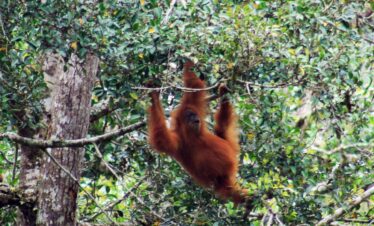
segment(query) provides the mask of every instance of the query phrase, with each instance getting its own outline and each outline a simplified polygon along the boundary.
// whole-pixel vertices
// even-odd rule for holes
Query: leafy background
[[[232,98],[240,119],[241,163],[239,175],[241,184],[252,193],[258,193],[254,211],[260,215],[250,217],[251,225],[260,225],[263,214],[271,210],[287,225],[307,223],[311,225],[363,191],[374,182],[373,162],[374,117],[373,110],[373,13],[374,4],[369,1],[311,1],[301,0],[279,1],[230,1],[226,0],[178,1],[169,15],[170,1],[133,0],[83,1],[68,0],[16,1],[0,1],[0,103],[0,132],[12,131],[23,126],[37,130],[43,127],[39,117],[42,110],[41,100],[45,98],[46,86],[43,78],[41,63],[46,52],[57,52],[67,59],[73,52],[82,57],[91,50],[101,58],[100,69],[92,101],[94,107],[105,102],[117,110],[93,122],[89,134],[93,136],[145,119],[148,102],[146,91],[136,88],[142,86],[145,80],[156,79],[164,86],[163,98],[167,113],[177,105],[182,92],[178,87],[181,83],[180,59],[187,56],[197,62],[198,72],[205,75],[208,85],[212,86],[225,79],[233,91]],[[244,209],[219,200],[210,192],[196,186],[175,161],[152,151],[147,143],[147,129],[143,128],[117,139],[86,147],[86,159],[81,184],[103,206],[112,205],[110,215],[117,223],[126,222],[160,225],[179,224],[210,225],[248,224],[248,219],[243,219]],[[17,185],[17,168],[12,169],[17,146],[2,139],[0,143],[0,173],[5,174],[7,182]],[[78,200],[80,221],[109,222],[85,192],[81,192]],[[373,205],[365,202],[339,219],[369,220],[374,216]],[[13,223],[15,216],[14,208],[0,210],[0,224]],[[328,151],[343,145],[348,147],[332,153]],[[115,170],[117,177],[109,171],[106,162]],[[213,112],[218,103],[211,101],[210,108]],[[104,156],[98,157],[97,150]]]

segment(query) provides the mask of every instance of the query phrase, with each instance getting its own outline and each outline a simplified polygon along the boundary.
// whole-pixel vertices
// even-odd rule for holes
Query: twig
[[[321,182],[314,186],[311,190],[311,192],[315,192],[322,193],[326,191],[332,187],[332,183],[338,174],[339,170],[343,168],[346,164],[346,158],[343,154],[341,161],[334,166],[331,172],[328,176],[328,179],[325,181]]]
[[[164,86],[162,87],[152,87],[154,88],[148,87],[131,87],[131,89],[138,90],[145,90],[156,91],[160,91],[165,90],[171,88],[171,86]]]
[[[177,0],[172,0],[170,3],[169,9],[168,9],[164,18],[161,24],[163,25],[167,24],[170,16],[173,10],[175,4]]]
[[[18,154],[19,152],[18,144],[16,144],[15,147],[15,155],[13,165],[12,180],[13,181],[15,180],[17,165]]]
[[[266,223],[268,218],[270,217],[269,214],[270,213],[267,213],[263,215],[261,222],[261,226],[265,226]]]
[[[185,92],[190,92],[207,91],[216,88],[223,82],[227,80],[226,79],[222,79],[212,86],[203,88],[195,88],[183,87],[175,85],[170,84],[169,86],[157,87],[153,88],[155,87],[132,87],[132,89],[139,90],[148,90],[152,91],[155,90],[159,91],[168,89],[173,88],[181,90]]]
[[[351,222],[355,223],[368,224],[370,223],[370,220],[366,220],[354,219],[337,219],[334,221],[347,222]]]
[[[286,83],[281,83],[273,85],[265,85],[251,82],[238,79],[236,81],[243,84],[253,86],[257,86],[257,87],[273,89],[276,88],[280,88],[292,85],[297,85],[303,80],[301,79],[300,79],[294,82]]]
[[[119,177],[112,167],[104,160],[103,156],[100,151],[96,143],[94,143],[94,147],[97,155],[104,164],[107,169],[118,179],[119,179]]]
[[[133,192],[133,190],[137,189],[140,185],[146,178],[147,177],[143,177],[138,183],[138,184],[129,190],[127,192],[123,197],[115,202],[111,208],[118,204],[125,199],[130,195],[136,198],[139,203],[144,206],[147,207],[152,215],[156,216],[156,217],[165,221],[162,216],[153,211],[138,197]],[[120,179],[113,169],[103,158],[103,157],[96,144],[94,144],[96,151],[96,152],[101,159],[104,163],[104,164],[113,175],[118,181]],[[89,220],[91,220],[95,219],[99,214],[104,213],[101,211],[90,218],[85,220],[91,221]],[[111,207],[109,206],[104,209],[107,210]]]
[[[285,225],[279,218],[278,214],[275,214],[276,221],[277,221],[280,226],[285,226]]]
[[[104,208],[104,211],[107,211],[112,209],[117,205],[126,199],[127,199],[130,194],[139,187],[146,178],[147,177],[144,177],[140,179],[135,186],[134,186],[123,195],[122,198],[121,198],[110,204]],[[98,217],[100,214],[105,213],[101,211],[97,213],[96,213],[92,216],[84,220],[89,222],[91,221]]]
[[[330,4],[326,6],[325,7],[323,10],[324,13],[333,5],[334,1],[335,0],[332,0]]]
[[[13,164],[13,162],[9,160],[5,154],[5,152],[4,154],[1,150],[0,153],[0,154],[3,158],[7,164]]]
[[[370,196],[374,194],[374,186],[372,186],[367,190],[360,196],[359,196],[352,201],[347,204],[348,207],[346,208],[341,207],[341,208],[336,209],[332,215],[329,215],[324,218],[317,223],[317,226],[326,225],[330,223],[336,219],[344,214],[345,212],[350,210],[361,203],[362,202],[369,198]]]
[[[211,90],[216,88],[225,81],[226,81],[226,79],[222,79],[212,86],[203,88],[199,89],[201,88],[195,88],[183,87],[172,85],[170,85],[170,86],[183,91],[186,92],[191,92],[206,91]]]
[[[5,36],[6,38],[7,39],[6,33],[4,27],[4,25],[1,14],[0,12],[0,23],[2,30],[4,38]]]
[[[374,44],[374,41],[366,37],[362,37],[364,40],[372,44]]]
[[[367,147],[365,148],[370,148],[374,147],[374,143],[353,143],[355,144],[341,145],[335,148],[328,151],[325,150],[317,147],[312,147],[312,149],[323,153],[328,155],[333,154],[335,153],[346,149],[355,148],[357,149]],[[367,153],[371,154],[370,152]]]
[[[269,216],[268,223],[267,221],[267,226],[272,226],[274,218],[274,214],[272,213],[270,213]]]

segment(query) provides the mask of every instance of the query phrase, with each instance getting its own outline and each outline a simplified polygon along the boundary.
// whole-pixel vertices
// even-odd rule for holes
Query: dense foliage
[[[46,52],[57,52],[67,59],[73,52],[82,57],[91,50],[101,58],[100,71],[92,102],[94,107],[104,102],[118,109],[92,123],[90,131],[91,137],[119,127],[130,125],[145,118],[148,103],[146,91],[136,88],[142,86],[145,80],[156,79],[165,87],[163,94],[164,104],[170,109],[177,104],[182,92],[179,88],[181,84],[180,62],[182,57],[188,57],[197,61],[198,73],[204,74],[209,85],[213,86],[224,79],[230,86],[240,120],[241,142],[241,154],[240,181],[251,193],[256,194],[254,215],[249,218],[254,225],[259,225],[267,213],[275,213],[284,224],[291,225],[306,223],[313,224],[364,191],[374,180],[373,145],[374,141],[373,86],[373,3],[369,1],[310,1],[302,0],[280,1],[179,1],[171,7],[170,1],[120,0],[96,1],[64,0],[20,1],[0,0],[0,132],[11,131],[26,127],[35,130],[44,127],[39,118],[46,89],[41,63]],[[244,209],[218,200],[209,192],[195,185],[188,176],[172,159],[153,152],[148,145],[146,127],[111,141],[86,147],[86,160],[81,185],[103,206],[111,205],[110,214],[114,221],[166,225],[177,223],[204,225],[245,224],[249,219],[243,219]],[[17,177],[13,175],[13,164],[17,146],[5,140],[0,140],[0,173],[5,173],[7,182],[17,185]],[[79,198],[79,211],[80,219],[107,223],[107,219],[92,200],[83,191]],[[339,219],[359,219],[364,221],[374,217],[374,207],[364,202]],[[0,224],[14,221],[13,209],[0,210]],[[116,171],[116,176],[108,169],[107,164]],[[217,103],[213,100],[209,106],[214,109]],[[99,149],[103,157],[96,155]]]

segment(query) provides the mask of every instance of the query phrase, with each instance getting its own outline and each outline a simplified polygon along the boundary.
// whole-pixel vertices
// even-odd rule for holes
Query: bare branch
[[[201,88],[195,88],[183,87],[171,84],[169,86],[155,87],[132,87],[132,89],[139,90],[148,90],[152,91],[155,90],[159,91],[168,89],[173,88],[184,91],[185,92],[191,92],[206,91],[211,90],[216,88],[221,84],[227,80],[228,79],[222,79],[213,85],[209,87]]]
[[[341,222],[350,222],[364,224],[370,224],[371,222],[371,220],[367,220],[353,219],[338,219],[334,221]]]
[[[15,153],[13,165],[12,179],[14,182],[16,175],[17,165],[19,150],[18,144],[16,144],[15,147]]]
[[[322,193],[332,188],[332,183],[336,178],[338,174],[339,171],[345,166],[346,162],[345,157],[343,156],[341,161],[334,166],[326,181],[323,181],[314,186],[311,190],[311,192],[316,193]]]
[[[369,143],[371,142],[367,143],[357,143],[345,145],[341,145],[335,148],[328,151],[322,149],[317,147],[312,147],[312,149],[317,150],[315,151],[321,152],[328,155],[333,154],[340,151],[347,149],[353,148],[357,149],[362,148],[370,148],[374,147],[374,143],[373,142]],[[370,151],[369,153],[371,154]]]
[[[164,18],[165,19],[163,19],[161,24],[164,25],[168,23],[169,19],[170,16],[173,10],[175,4],[177,0],[172,0],[170,3],[169,9],[168,9]]]
[[[94,147],[97,155],[104,164],[107,169],[114,175],[117,180],[119,179],[119,177],[115,171],[104,159],[102,154],[99,149],[99,147],[95,144],[94,143]]]
[[[294,82],[286,83],[281,83],[273,85],[268,85],[260,84],[252,82],[241,80],[240,79],[236,80],[238,82],[246,85],[259,87],[264,88],[274,89],[275,88],[282,88],[288,86],[295,85],[299,85],[303,80],[303,78],[301,78]]]
[[[4,27],[4,25],[1,14],[0,12],[0,25],[3,35],[3,36],[7,38],[6,33]]]
[[[78,222],[78,226],[107,226],[108,224],[93,223],[85,222]],[[132,226],[135,224],[131,223],[120,223],[116,222],[115,225],[118,226]]]
[[[183,91],[186,92],[191,92],[206,91],[211,90],[216,88],[221,84],[227,80],[225,79],[223,79],[219,81],[213,85],[209,87],[201,88],[195,88],[183,87],[174,85],[170,85],[170,86]]]
[[[105,141],[116,138],[125,134],[136,130],[145,126],[146,124],[146,119],[141,121],[133,124],[129,126],[118,129],[111,132],[97,136],[89,138],[85,138],[72,140],[62,140],[54,139],[48,140],[34,139],[20,136],[20,135],[10,132],[4,133],[0,133],[0,139],[6,138],[15,142],[21,144],[31,147],[46,148],[69,147],[81,147],[86,145],[95,143]],[[207,97],[207,101],[211,101],[217,99],[218,95],[214,94]]]
[[[285,226],[285,225],[279,218],[278,214],[275,214],[276,221],[277,221],[280,226]]]
[[[136,185],[135,185],[122,196],[123,197],[119,199],[112,203],[111,203],[104,208],[104,211],[108,211],[112,210],[115,206],[119,204],[130,196],[130,194],[140,186],[146,178],[145,176],[138,181]],[[105,213],[101,211],[97,213],[96,213],[92,216],[85,220],[86,221],[90,222],[91,221],[98,217],[100,214]]]
[[[137,86],[139,87],[131,87],[131,89],[138,90],[143,90],[156,91],[160,91],[165,90],[171,88],[171,86],[154,87],[141,87]]]
[[[370,196],[374,194],[374,186],[370,186],[370,188],[366,190],[363,194],[357,197],[350,202],[348,203],[346,208],[341,207],[341,208],[336,209],[332,215],[329,215],[324,218],[320,221],[318,222],[317,226],[323,225],[327,225],[341,216],[346,212],[350,210],[354,207],[358,205],[362,202],[369,198]]]
[[[155,212],[146,205],[140,198],[136,196],[133,191],[137,189],[140,185],[146,178],[147,177],[143,177],[135,186],[128,190],[127,191],[125,195],[120,199],[106,207],[105,206],[105,211],[107,211],[115,206],[124,200],[129,196],[131,195],[132,197],[136,198],[138,202],[146,208],[148,208],[151,214],[164,221],[166,220],[160,215]],[[117,180],[120,180],[119,176],[115,173],[114,169],[104,160],[102,155],[100,151],[97,146],[98,145],[95,145],[96,153],[101,160],[102,162],[103,160],[104,164]],[[105,212],[102,211],[87,219],[86,220],[90,221],[94,219],[101,214]],[[173,224],[175,223],[173,222],[172,222]]]
[[[9,160],[5,154],[5,152],[4,154],[1,150],[0,152],[0,156],[2,156],[2,157],[5,161],[5,163],[11,165],[9,164],[13,164],[13,162]]]
[[[109,100],[107,100],[102,103],[92,107],[90,117],[90,122],[93,122],[97,120],[106,115],[107,115],[120,108],[120,101],[118,100],[114,102],[116,103],[110,104]],[[132,87],[132,89],[137,90],[160,91],[169,89],[173,88],[181,90],[185,92],[190,92],[205,91],[213,89],[218,87],[221,83],[226,81],[228,79],[222,79],[214,85],[212,86],[201,89],[196,89],[184,87],[180,87],[172,84],[168,86],[156,87],[150,88],[152,87],[146,87],[142,86]],[[208,102],[209,101],[217,98],[208,98]]]
[[[7,138],[15,142],[28,146],[32,147],[45,148],[54,147],[52,148],[63,147],[80,147],[89,144],[105,141],[109,140],[133,131],[146,125],[146,120],[144,120],[139,122],[123,128],[101,135],[95,137],[78,139],[72,140],[60,140],[54,139],[48,140],[34,139],[20,136],[14,133],[0,133],[0,138]]]

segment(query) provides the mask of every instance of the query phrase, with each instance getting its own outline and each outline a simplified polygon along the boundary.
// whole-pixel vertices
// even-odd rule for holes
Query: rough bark
[[[50,86],[52,92],[51,99],[51,123],[49,131],[49,139],[76,139],[83,138],[87,135],[89,124],[90,113],[91,93],[98,67],[99,59],[95,56],[89,53],[85,60],[81,61],[74,54],[66,64],[61,57],[57,55],[50,54],[47,58],[43,69],[47,75],[51,77]],[[39,198],[37,206],[38,211],[36,225],[76,225],[76,211],[77,205],[76,200],[79,189],[79,185],[56,165],[51,160],[48,156],[44,155],[41,170],[41,178],[39,194]],[[47,151],[65,168],[70,171],[73,176],[79,180],[81,171],[80,169],[84,154],[84,148],[72,147],[70,148],[48,148]]]
[[[20,159],[19,186],[19,190],[23,192],[21,193],[22,197],[27,203],[27,205],[23,204],[19,206],[17,221],[17,225],[26,226],[31,226],[35,225],[36,217],[35,207],[34,209],[33,203],[35,203],[38,191],[37,189],[37,185],[40,178],[40,165],[42,157],[42,153],[40,149],[34,147],[30,147],[25,145],[20,145]],[[33,137],[35,132],[29,128],[23,128],[19,130],[19,135],[26,137]]]
[[[0,208],[5,206],[14,205],[20,205],[21,200],[18,194],[19,193],[14,192],[7,184],[1,184],[0,182]]]

